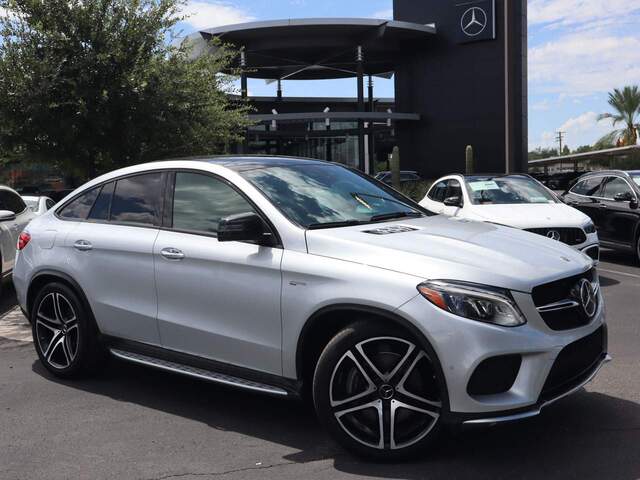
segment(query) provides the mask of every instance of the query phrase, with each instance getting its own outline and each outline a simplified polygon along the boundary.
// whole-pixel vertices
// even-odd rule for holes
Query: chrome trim
[[[545,313],[553,311],[568,309],[573,308],[580,306],[580,304],[576,301],[566,299],[568,300],[563,300],[546,305],[537,308],[539,313]]]
[[[215,372],[176,363],[151,357],[144,355],[116,349],[110,349],[111,354],[120,359],[134,363],[139,364],[189,376],[196,378],[230,386],[263,393],[282,396],[287,396],[288,392],[280,388]]]
[[[462,425],[491,425],[499,423],[519,420],[536,416],[541,413],[542,409],[569,395],[574,393],[593,380],[604,364],[612,360],[612,357],[607,353],[595,370],[583,382],[566,392],[558,396],[544,402],[531,410],[511,415],[507,415],[496,417],[481,418],[464,421]]]

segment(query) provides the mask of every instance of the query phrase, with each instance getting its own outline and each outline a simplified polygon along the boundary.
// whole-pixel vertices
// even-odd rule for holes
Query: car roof
[[[174,161],[186,161],[203,162],[215,165],[219,165],[238,172],[263,168],[299,166],[304,165],[342,165],[321,160],[299,157],[273,156],[261,155],[252,156],[250,155],[229,155],[227,156],[208,156],[166,159]]]

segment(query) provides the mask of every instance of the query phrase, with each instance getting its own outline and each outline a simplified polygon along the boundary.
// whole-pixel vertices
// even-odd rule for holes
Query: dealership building
[[[394,20],[349,18],[298,19],[255,22],[207,29],[196,33],[196,55],[209,54],[216,38],[242,50],[232,71],[241,71],[241,91],[254,108],[245,142],[237,147],[238,153],[304,156],[340,162],[372,173],[375,163],[386,160],[395,145],[399,147],[402,169],[418,171],[425,179],[465,168],[465,146],[473,145],[476,170],[496,173],[526,171],[527,150],[526,0],[394,0]],[[309,88],[313,88],[313,80],[341,79],[353,78],[353,91],[346,91],[340,98],[288,97],[282,87],[283,81],[309,82]],[[274,95],[270,97],[248,97],[248,78],[264,80],[273,85]],[[395,79],[395,98],[378,98],[375,93],[375,84],[378,77]]]

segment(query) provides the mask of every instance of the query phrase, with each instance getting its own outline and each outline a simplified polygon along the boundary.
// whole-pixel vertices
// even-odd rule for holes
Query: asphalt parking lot
[[[0,479],[65,479],[69,478],[158,479],[225,479],[372,478],[431,479],[488,478],[522,478],[639,479],[640,475],[640,271],[630,256],[604,251],[600,268],[601,283],[607,304],[609,327],[609,350],[614,359],[586,389],[546,409],[541,416],[517,423],[490,428],[478,428],[447,436],[420,460],[398,464],[371,464],[347,454],[332,443],[304,404],[254,395],[114,361],[102,375],[94,379],[70,382],[52,378],[38,362],[24,319],[18,312],[11,287],[4,287],[0,309]]]

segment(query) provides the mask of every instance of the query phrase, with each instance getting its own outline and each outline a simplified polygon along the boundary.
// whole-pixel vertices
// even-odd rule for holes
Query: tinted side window
[[[110,221],[115,222],[130,223],[146,225],[160,225],[162,208],[163,173],[157,172],[124,178],[117,181],[112,199]]]
[[[410,173],[401,173],[400,179],[403,181],[410,181],[419,180],[419,178],[416,174]]]
[[[13,193],[13,192],[6,190],[0,190],[0,203],[1,209],[8,210],[12,211],[17,214],[23,212],[27,208],[26,205],[20,196]]]
[[[599,189],[602,181],[602,177],[596,177],[583,180],[577,183],[571,190],[572,193],[588,196],[595,196]]]
[[[115,182],[111,182],[104,185],[101,190],[99,195],[92,208],[88,218],[92,220],[108,220],[112,197],[114,192]]]
[[[632,191],[626,181],[621,178],[617,177],[608,177],[604,184],[602,196],[609,199],[613,199],[617,194],[622,193],[627,193],[632,194]]]
[[[46,199],[45,204],[45,208],[48,210],[52,208],[55,204],[52,199]]]
[[[433,201],[443,202],[446,193],[447,187],[447,181],[440,181],[432,187],[428,195]]]
[[[227,184],[210,176],[194,173],[180,172],[176,173],[173,209],[173,229],[213,234],[217,233],[219,221],[226,216],[255,211],[253,207],[237,192]]]
[[[77,197],[61,209],[58,212],[59,216],[66,219],[81,220],[85,220],[99,192],[99,188],[95,188]]]
[[[459,181],[455,180],[450,180],[449,179],[447,192],[445,198],[454,197],[458,197],[462,200],[462,190]]]

